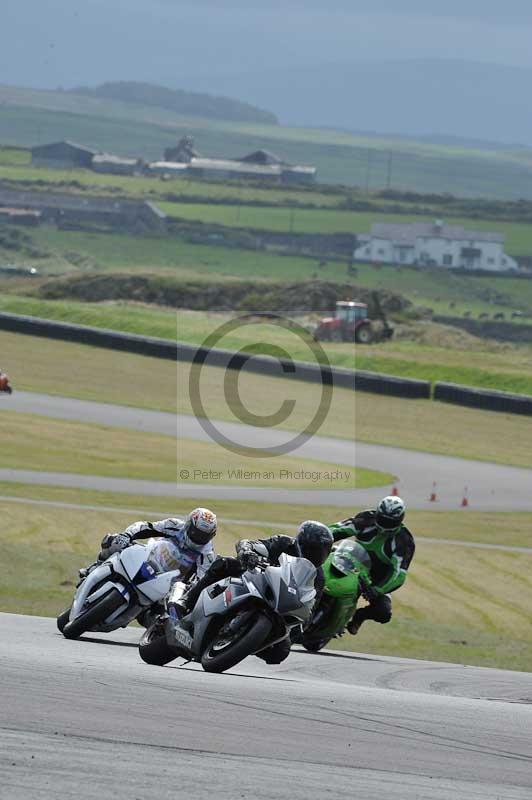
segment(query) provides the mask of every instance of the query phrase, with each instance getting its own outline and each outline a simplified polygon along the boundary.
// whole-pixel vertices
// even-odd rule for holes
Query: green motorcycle
[[[317,652],[327,645],[331,638],[341,635],[354,612],[364,584],[371,584],[370,574],[371,560],[365,549],[353,539],[346,539],[336,545],[323,565],[325,586],[321,599],[313,614],[311,621],[304,629],[295,629],[291,637],[292,643],[302,644],[309,652]]]

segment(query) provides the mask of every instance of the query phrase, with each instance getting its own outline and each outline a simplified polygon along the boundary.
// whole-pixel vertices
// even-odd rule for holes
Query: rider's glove
[[[240,550],[238,554],[238,558],[243,568],[247,570],[255,568],[259,562],[259,557],[257,553],[253,549],[249,548],[245,548]]]
[[[102,540],[101,545],[102,551],[106,552],[107,556],[124,549],[131,544],[131,536],[126,533],[120,533],[118,534],[106,534]]]
[[[380,594],[373,586],[368,583],[364,583],[362,587],[362,595],[370,604],[375,602],[379,598]]]

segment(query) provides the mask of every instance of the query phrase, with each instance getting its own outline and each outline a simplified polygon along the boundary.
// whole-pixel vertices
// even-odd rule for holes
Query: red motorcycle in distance
[[[0,370],[0,392],[6,393],[8,394],[12,394],[12,388],[10,384],[9,377],[8,375]]]

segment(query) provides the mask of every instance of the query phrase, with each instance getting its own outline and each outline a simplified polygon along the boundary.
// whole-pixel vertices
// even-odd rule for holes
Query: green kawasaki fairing
[[[369,572],[371,564],[369,555],[364,548],[353,539],[346,539],[335,547],[324,564],[325,588],[319,604],[315,609],[312,620],[302,633],[293,640],[302,644],[309,651],[316,652],[324,647],[332,637],[342,633],[355,610],[362,589],[361,582],[371,583]]]

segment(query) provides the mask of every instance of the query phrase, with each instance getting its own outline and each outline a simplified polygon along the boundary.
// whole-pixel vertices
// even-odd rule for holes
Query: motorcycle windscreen
[[[280,558],[280,568],[270,568],[267,573],[278,571],[278,581],[272,581],[272,586],[276,592],[277,598],[277,610],[284,614],[293,612],[305,605],[313,602],[316,594],[314,585],[316,574],[316,569],[312,563],[306,559],[293,557],[282,554]]]
[[[352,573],[369,572],[371,565],[371,560],[366,550],[357,542],[353,540],[345,540],[333,552],[331,558],[332,564],[337,570],[345,575]]]

